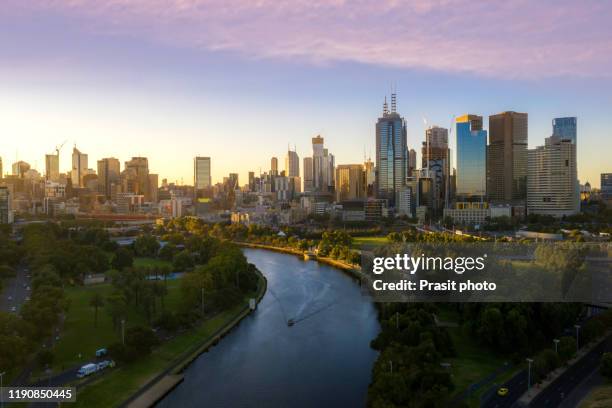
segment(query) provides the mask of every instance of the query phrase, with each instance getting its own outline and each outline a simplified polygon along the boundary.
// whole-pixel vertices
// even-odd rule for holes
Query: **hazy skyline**
[[[60,164],[62,172],[69,169],[72,143],[88,154],[91,168],[99,158],[114,156],[123,162],[134,156],[148,156],[150,169],[171,181],[193,182],[192,157],[211,156],[213,183],[236,171],[244,184],[248,171],[268,171],[272,155],[280,158],[281,168],[288,144],[296,145],[300,159],[311,154],[310,139],[320,133],[339,164],[359,163],[374,150],[376,120],[381,114],[383,98],[396,86],[399,111],[407,120],[409,148],[419,151],[424,135],[423,116],[429,124],[450,127],[453,115],[472,113],[486,116],[509,109],[529,113],[529,147],[540,146],[551,133],[552,117],[578,116],[578,174],[581,181],[599,186],[599,173],[612,171],[607,152],[612,151],[609,118],[612,107],[612,30],[607,23],[612,16],[612,4],[596,1],[495,2],[458,0],[424,1],[228,1],[28,1],[7,0],[0,11],[0,152],[6,172],[17,155],[44,172],[44,155],[66,139]],[[454,151],[454,131],[449,140]]]

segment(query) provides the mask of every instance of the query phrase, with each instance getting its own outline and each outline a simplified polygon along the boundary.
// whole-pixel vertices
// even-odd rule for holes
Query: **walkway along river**
[[[258,249],[244,249],[245,256],[268,278],[268,289],[256,312],[248,317],[216,346],[200,356],[185,371],[185,380],[157,404],[160,407],[356,407],[365,406],[368,385],[371,378],[371,371],[377,353],[368,346],[380,331],[375,308],[369,298],[362,296],[359,286],[353,279],[335,268],[312,261],[304,261],[295,256]]]

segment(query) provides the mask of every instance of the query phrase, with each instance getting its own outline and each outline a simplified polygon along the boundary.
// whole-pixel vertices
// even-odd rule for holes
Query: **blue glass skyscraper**
[[[563,140],[570,140],[573,144],[577,143],[577,117],[564,117],[562,118],[554,118],[552,122],[553,130],[553,135],[559,137]]]
[[[482,129],[482,117],[475,115],[464,115],[456,119],[456,138],[457,160],[456,194],[460,200],[471,200],[476,199],[483,200],[486,194],[486,163],[487,141],[487,132]]]
[[[406,182],[408,163],[407,134],[405,121],[396,111],[396,105],[395,94],[392,94],[392,101],[391,112],[388,111],[386,100],[383,109],[383,116],[379,118],[376,127],[376,194],[377,198],[386,199],[390,206],[394,206],[396,193],[399,193]]]

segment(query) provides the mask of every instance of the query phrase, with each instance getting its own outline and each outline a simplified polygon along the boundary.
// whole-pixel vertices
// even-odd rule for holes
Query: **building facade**
[[[563,140],[564,139],[570,140],[573,144],[577,144],[577,117],[563,117],[561,118],[554,118],[552,122],[553,131],[553,135],[558,137]]]
[[[526,196],[527,162],[528,134],[528,114],[509,111],[489,116],[489,144],[487,148],[487,195],[490,201],[508,203],[518,200],[524,200]]]
[[[71,180],[73,187],[83,187],[83,178],[86,173],[88,168],[88,155],[79,151],[75,146],[73,149],[72,157]]]
[[[285,158],[285,172],[287,177],[300,177],[299,162],[299,157],[296,151],[288,150],[287,154]]]
[[[107,200],[112,199],[113,187],[119,184],[120,180],[120,163],[118,159],[112,157],[110,158],[104,158],[97,161],[98,183],[98,192],[104,195]]]
[[[391,111],[389,111],[386,100],[383,106],[383,114],[378,120],[376,126],[376,198],[387,200],[391,207],[395,205],[396,192],[397,194],[404,185],[406,180],[408,167],[407,133],[405,120],[396,111],[395,95],[393,93]]]
[[[567,139],[561,139],[555,135],[545,139],[545,145],[528,151],[527,205],[528,214],[550,215],[556,217],[575,214],[579,211],[579,190],[577,186],[576,153],[576,145]]]
[[[211,174],[211,161],[210,157],[202,157],[198,156],[194,158],[194,185],[196,197],[205,197],[205,190],[211,189],[212,185]]]
[[[484,200],[486,193],[486,166],[487,144],[487,132],[482,129],[482,117],[477,115],[464,115],[456,119],[456,146],[457,152],[456,195],[462,199],[473,201]]]
[[[338,165],[336,169],[336,201],[339,202],[366,198],[366,184],[364,168],[361,164],[348,164],[346,165]]]

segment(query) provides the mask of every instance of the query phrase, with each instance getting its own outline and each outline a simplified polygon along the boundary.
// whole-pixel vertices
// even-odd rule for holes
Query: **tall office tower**
[[[255,190],[255,177],[254,172],[250,171],[249,173],[248,171],[248,187],[250,192],[254,192]]]
[[[11,202],[10,191],[8,187],[4,186],[0,186],[0,224],[5,224],[12,223],[13,221],[12,213],[11,208]]]
[[[195,197],[199,198],[207,196],[208,191],[212,188],[211,173],[211,161],[210,157],[204,157],[196,156],[194,159],[194,181]]]
[[[271,160],[270,174],[275,176],[279,174],[278,169],[278,158],[276,157],[272,157]]]
[[[405,184],[408,170],[408,157],[406,124],[404,119],[396,111],[396,96],[392,93],[392,107],[390,112],[385,98],[383,106],[383,115],[378,120],[376,126],[376,166],[377,170],[376,183],[376,197],[380,199],[386,199],[392,208],[395,203],[395,196]]]
[[[159,178],[158,174],[151,173],[148,175],[149,195],[149,201],[153,203],[157,203],[159,200],[158,201],[159,182]]]
[[[435,216],[444,206],[449,191],[450,161],[449,159],[450,153],[448,146],[448,129],[436,126],[426,129],[425,140],[422,145],[422,164],[421,168],[425,170],[425,176],[432,179],[432,209]]]
[[[144,200],[147,202],[152,202],[154,198],[154,190],[150,183],[148,163],[148,159],[145,157],[132,157],[132,159],[125,162],[124,171],[122,174],[124,179],[124,183],[128,183],[124,192],[130,192],[139,195],[144,195]]]
[[[3,170],[2,159],[0,156],[0,181],[3,177]]]
[[[59,182],[59,153],[55,154],[45,154],[45,179],[48,181]]]
[[[12,164],[12,173],[14,176],[18,176],[20,178],[24,178],[27,171],[30,170],[30,164],[24,161],[19,161]]]
[[[366,188],[364,167],[360,164],[348,164],[346,165],[338,165],[336,169],[336,201],[338,202],[350,200],[362,199],[366,198]]]
[[[600,184],[601,190],[601,196],[603,200],[608,201],[612,201],[612,173],[601,173],[601,186]]]
[[[486,165],[487,143],[487,132],[482,129],[482,116],[468,114],[456,118],[456,141],[457,157],[456,180],[456,194],[459,201],[483,201],[486,195]]]
[[[375,185],[376,171],[374,162],[369,158],[364,162],[365,179],[366,191],[366,197],[373,197],[375,192]]]
[[[112,186],[119,184],[120,178],[120,163],[118,159],[110,157],[112,158],[104,158],[97,161],[98,185],[98,189],[99,193],[104,195],[107,200],[110,200],[112,195]]]
[[[335,166],[334,161],[334,156],[329,153],[328,149],[324,148],[324,139],[319,135],[312,139],[313,155],[312,159],[313,163],[313,190],[319,192],[326,192],[333,191],[334,187],[334,170]]]
[[[553,136],[557,136],[561,139],[565,139],[570,140],[573,144],[577,144],[577,117],[564,117],[562,118],[554,118],[552,122],[553,132]]]
[[[72,156],[72,160],[71,179],[73,187],[83,187],[83,178],[87,171],[88,165],[88,154],[82,153],[74,146]]]
[[[285,158],[285,172],[287,177],[300,177],[299,164],[299,158],[297,152],[295,151],[288,150],[287,154]]]
[[[509,111],[489,116],[489,144],[487,148],[487,196],[490,201],[509,203],[526,198],[527,161],[528,127],[528,114]]]
[[[417,155],[415,150],[414,149],[410,149],[408,155],[408,172],[407,176],[410,177],[416,176],[415,170],[417,169]]]
[[[528,150],[527,207],[528,214],[551,215],[557,217],[574,214],[579,211],[579,199],[575,196],[580,193],[576,186],[577,181],[576,158],[576,145],[568,139],[561,139],[556,135],[545,139],[545,145]]]
[[[313,157],[305,157],[303,161],[303,172],[304,174],[303,178],[304,188],[304,192],[314,192],[314,180]]]

